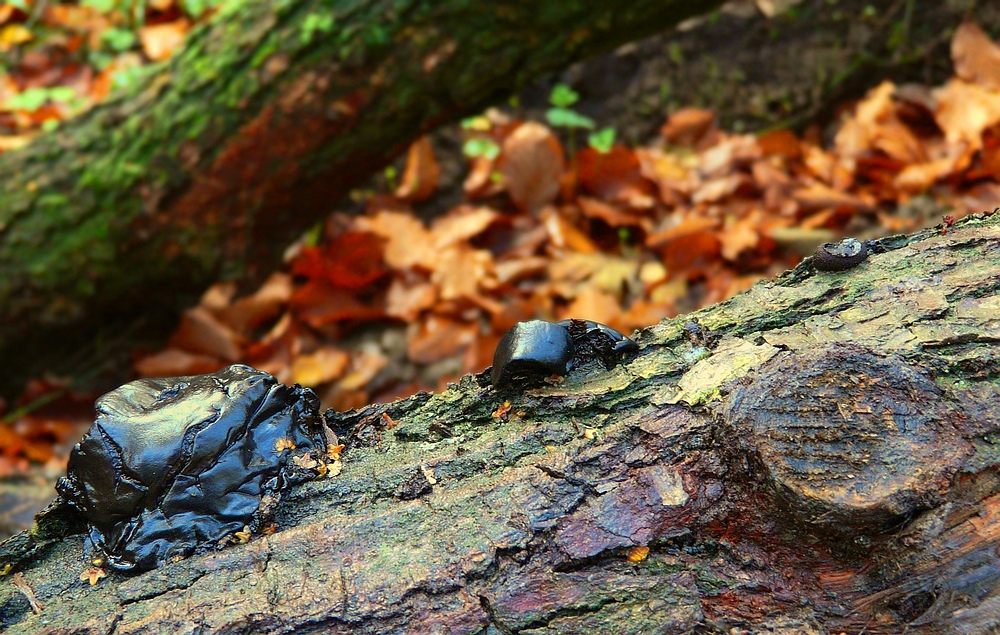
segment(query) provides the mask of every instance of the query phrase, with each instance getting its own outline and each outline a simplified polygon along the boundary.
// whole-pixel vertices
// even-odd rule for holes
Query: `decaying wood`
[[[59,515],[49,515],[34,536],[17,536],[0,548],[0,559],[14,563],[44,609],[34,616],[21,590],[0,581],[0,622],[13,633],[72,632],[594,633],[753,632],[814,633],[989,633],[1000,627],[1000,410],[1000,213],[877,243],[869,260],[844,273],[816,273],[805,265],[697,314],[701,330],[682,316],[641,331],[639,355],[613,370],[574,371],[562,384],[513,395],[507,418],[493,416],[502,398],[469,377],[447,391],[329,417],[347,439],[342,473],[296,488],[280,505],[277,532],[132,577],[112,573],[92,586],[80,574],[92,567],[79,534],[42,545],[59,531]],[[17,565],[17,555],[36,547],[35,557]]]

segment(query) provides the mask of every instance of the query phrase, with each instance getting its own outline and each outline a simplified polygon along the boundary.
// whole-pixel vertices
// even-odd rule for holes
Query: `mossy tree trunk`
[[[468,378],[447,391],[343,414],[327,413],[347,444],[342,473],[295,488],[279,507],[276,533],[169,565],[133,578],[114,574],[92,587],[78,577],[90,565],[80,535],[58,539],[61,517],[49,516],[37,532],[0,544],[0,565],[13,563],[19,582],[0,581],[0,622],[12,632],[147,633],[172,632],[491,633],[640,633],[733,632],[995,633],[1000,597],[1000,386],[1000,213],[877,243],[869,260],[846,272],[816,273],[806,265],[695,315],[662,322],[639,334],[640,353],[610,372],[596,366],[574,370],[561,384],[502,396]],[[504,398],[514,405],[506,419],[492,416]],[[37,615],[28,606],[29,591],[42,606]]]
[[[390,0],[235,0],[190,35],[182,51],[165,64],[151,68],[127,90],[22,149],[0,156],[0,392],[11,393],[16,385],[48,366],[83,360],[83,367],[106,352],[100,348],[124,334],[133,339],[193,302],[210,283],[224,276],[251,279],[272,269],[287,244],[331,211],[331,205],[423,134],[444,122],[477,112],[539,76],[586,56],[664,29],[718,4],[715,0],[700,2],[565,2],[551,3]]]

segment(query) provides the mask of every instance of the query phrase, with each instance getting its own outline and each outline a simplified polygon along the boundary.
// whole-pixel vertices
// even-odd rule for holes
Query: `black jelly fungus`
[[[837,243],[827,243],[820,246],[815,250],[812,259],[813,265],[817,270],[830,272],[847,270],[858,265],[869,257],[869,241],[863,242],[853,238],[847,238]]]
[[[91,541],[106,554],[110,564],[120,570],[153,568],[174,558],[188,555],[200,546],[215,544],[247,526],[257,530],[264,521],[261,500],[272,502],[291,484],[308,478],[288,464],[292,444],[296,453],[325,449],[318,399],[310,389],[279,384],[273,376],[244,365],[233,365],[214,374],[133,381],[99,398],[95,405],[97,417],[85,437],[72,449],[66,476],[56,486],[63,500],[83,514],[89,524]]]
[[[561,325],[541,320],[533,320],[515,324],[500,340],[495,351],[494,360],[491,373],[491,380],[494,387],[501,387],[517,383],[522,384],[535,383],[551,375],[564,375],[570,370],[574,354],[573,340],[568,330]]]
[[[611,327],[590,320],[566,319],[555,323],[539,320],[518,323],[503,336],[497,346],[490,374],[492,385],[498,388],[513,386],[526,386],[537,383],[550,375],[564,375],[571,369],[592,359],[601,360],[609,370],[628,355],[638,350],[638,344]]]

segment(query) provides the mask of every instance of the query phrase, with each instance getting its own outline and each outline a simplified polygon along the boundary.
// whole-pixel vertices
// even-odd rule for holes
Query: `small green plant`
[[[464,143],[462,150],[464,155],[470,158],[480,157],[481,156],[491,160],[496,158],[499,154],[500,148],[493,140],[486,138],[471,138]]]
[[[579,113],[570,108],[579,100],[579,95],[568,86],[564,84],[557,84],[551,92],[549,101],[552,106],[546,113],[546,118],[549,124],[555,127],[567,129],[569,150],[571,160],[575,160],[576,148],[576,130],[581,128],[593,131],[596,127],[594,120]],[[609,152],[614,142],[616,134],[614,128],[609,127],[592,133],[588,137],[588,142],[591,147],[603,154]]]
[[[616,136],[616,130],[612,127],[607,127],[599,131],[592,133],[588,136],[588,144],[597,151],[602,154],[607,154],[611,149],[614,143]]]

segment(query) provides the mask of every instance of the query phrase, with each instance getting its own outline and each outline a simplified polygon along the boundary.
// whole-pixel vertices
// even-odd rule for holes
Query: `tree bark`
[[[330,212],[332,205],[418,137],[442,123],[477,112],[538,76],[586,56],[664,29],[693,14],[709,10],[719,2],[562,2],[549,4],[403,1],[242,0],[228,4],[209,24],[190,33],[184,49],[163,65],[153,68],[125,92],[19,150],[0,156],[0,324],[0,388],[10,394],[12,385],[42,370],[39,363],[66,362],[73,352],[89,363],[130,324],[129,339],[150,328],[158,314],[173,314],[192,304],[203,289],[221,277],[253,278],[271,270],[288,243]]]
[[[598,365],[575,369],[558,385],[501,395],[468,377],[445,392],[326,416],[347,442],[342,473],[295,488],[278,507],[278,532],[131,577],[113,573],[93,587],[79,577],[91,565],[80,537],[58,511],[43,515],[36,530],[0,544],[0,567],[21,573],[20,584],[0,582],[0,623],[12,633],[310,632],[353,633],[641,633],[726,632],[893,633],[994,633],[1000,619],[1000,451],[1000,386],[1000,212],[874,243],[870,258],[846,272],[818,272],[803,264],[726,302],[639,332],[639,354],[609,372]],[[504,418],[493,415],[504,398],[514,406]],[[35,615],[26,598],[30,591],[43,608]]]

